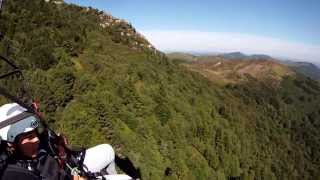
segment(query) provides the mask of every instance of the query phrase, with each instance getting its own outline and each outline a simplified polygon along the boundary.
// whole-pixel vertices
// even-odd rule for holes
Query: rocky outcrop
[[[100,12],[99,17],[101,21],[100,26],[105,29],[111,34],[115,36],[115,39],[112,39],[116,42],[120,42],[125,43],[131,47],[131,48],[138,49],[147,49],[152,51],[155,53],[160,53],[143,35],[136,31],[136,30],[130,23],[125,20],[117,18],[108,13],[104,12]]]
[[[62,0],[45,0],[45,2],[51,2],[57,4],[63,4],[65,2]]]
[[[130,48],[150,51],[156,54],[159,54],[164,55],[164,54],[156,49],[141,33],[137,32],[135,28],[127,21],[126,20],[117,18],[106,12],[95,9],[90,7],[86,7],[85,6],[84,11],[93,13],[98,15],[99,19],[100,20],[99,25],[112,36],[112,40],[117,43],[127,44]],[[62,4],[65,2],[62,0],[46,0],[44,1],[48,3]]]

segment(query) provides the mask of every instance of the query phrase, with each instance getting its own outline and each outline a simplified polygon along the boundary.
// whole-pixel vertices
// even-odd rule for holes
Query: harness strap
[[[0,59],[4,60],[6,62],[14,69],[19,69],[16,65],[9,60],[3,56],[0,55]],[[1,0],[0,0],[1,2],[3,1]],[[21,72],[21,71],[20,70],[20,72]]]

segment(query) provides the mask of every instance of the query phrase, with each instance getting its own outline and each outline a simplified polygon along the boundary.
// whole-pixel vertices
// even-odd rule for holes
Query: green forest
[[[143,180],[173,180],[177,179],[190,180],[221,180],[236,178],[247,180],[301,180],[320,180],[320,86],[318,82],[300,75],[285,76],[277,87],[269,86],[268,82],[258,81],[253,77],[244,82],[224,85],[210,81],[198,73],[191,71],[176,61],[168,59],[163,53],[143,47],[136,48],[131,45],[134,39],[121,37],[122,26],[102,27],[100,16],[103,12],[93,8],[87,8],[69,4],[58,4],[41,0],[10,0],[4,2],[0,20],[0,54],[14,60],[17,65],[23,70],[29,93],[40,103],[40,107],[47,122],[58,132],[65,134],[73,147],[88,147],[103,143],[109,143],[114,147],[117,154],[128,157],[141,172]],[[1,84],[12,90],[19,84],[14,81]],[[0,66],[1,71],[6,71],[7,66]],[[140,38],[140,42],[148,42]]]

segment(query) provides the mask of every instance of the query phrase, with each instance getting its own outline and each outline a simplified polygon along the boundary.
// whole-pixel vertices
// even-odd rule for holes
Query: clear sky
[[[158,48],[165,51],[182,51],[205,52],[241,51],[245,53],[264,53],[279,57],[287,57],[320,62],[320,0],[66,0],[66,2],[73,3],[85,6],[89,6],[103,10],[115,16],[126,20],[130,22],[141,32]]]

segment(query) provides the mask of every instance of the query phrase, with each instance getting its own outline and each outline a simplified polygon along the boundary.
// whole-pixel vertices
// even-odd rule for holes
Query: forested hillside
[[[320,179],[320,86],[317,82],[299,75],[289,74],[279,78],[277,86],[270,86],[268,82],[258,80],[252,75],[248,75],[247,79],[238,83],[216,83],[176,61],[169,60],[160,52],[152,48],[142,36],[124,36],[120,34],[128,28],[125,24],[108,26],[104,25],[103,13],[95,9],[38,0],[7,0],[1,13],[0,22],[0,54],[15,60],[16,64],[23,69],[28,83],[28,89],[33,97],[40,102],[44,117],[56,131],[65,133],[72,145],[88,147],[100,143],[109,143],[113,145],[117,153],[130,158],[136,167],[140,169],[143,179],[155,180],[160,179],[224,179],[235,177],[251,180],[256,179],[266,180],[279,179]],[[14,83],[5,87],[12,89],[19,84]],[[3,72],[6,67],[0,67]]]

